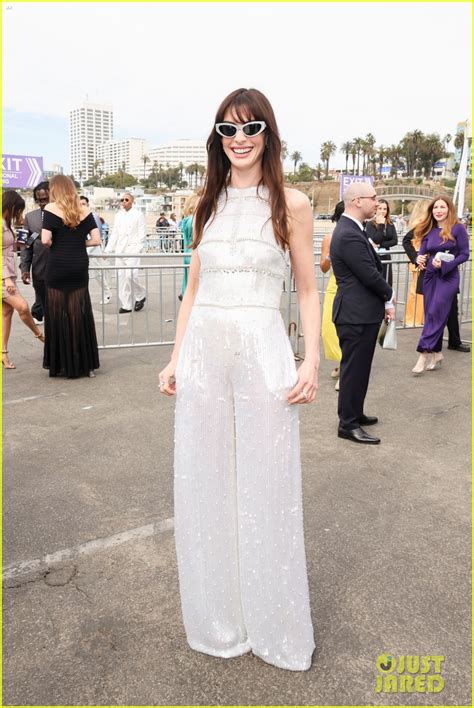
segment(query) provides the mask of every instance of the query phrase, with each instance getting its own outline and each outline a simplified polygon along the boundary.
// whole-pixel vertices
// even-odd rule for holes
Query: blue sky
[[[31,113],[19,112],[10,108],[3,108],[3,153],[11,154],[43,156],[45,169],[48,169],[53,163],[58,162],[64,166],[69,164],[69,126],[67,118],[40,115]]]
[[[311,165],[318,163],[321,142],[332,139],[339,148],[343,141],[372,132],[380,145],[398,142],[406,131],[417,128],[425,132],[454,133],[457,122],[471,117],[471,4],[454,2],[440,3],[190,3],[32,3],[3,3],[3,149],[5,153],[43,155],[46,168],[56,161],[69,170],[68,111],[85,100],[113,105],[116,138],[142,137],[157,145],[175,138],[206,139],[212,125],[214,113],[222,98],[239,86],[253,86],[263,91],[273,104],[282,135],[291,151],[298,150]],[[39,80],[35,80],[31,48],[39,46]],[[332,163],[343,167],[344,157],[339,153]]]

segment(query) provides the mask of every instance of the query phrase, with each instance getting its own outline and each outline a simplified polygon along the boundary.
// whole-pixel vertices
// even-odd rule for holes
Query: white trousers
[[[139,271],[137,267],[140,265],[140,258],[128,258],[126,259],[116,259],[118,288],[118,294],[121,307],[125,309],[132,310],[136,301],[143,299],[146,295],[146,291],[139,281]],[[124,270],[123,266],[130,266]]]
[[[175,531],[183,618],[189,645],[194,649],[214,656],[229,658],[251,651],[269,663],[282,668],[296,671],[309,669],[314,648],[304,545],[298,408],[287,403],[286,396],[297,380],[294,360],[279,311],[263,310],[243,311],[194,306],[181,348],[176,374],[177,392],[175,438]]]
[[[89,279],[96,279],[103,290],[104,296],[110,295],[111,290],[108,271],[104,270],[89,269]],[[104,259],[95,258],[89,263],[95,267],[93,268],[109,265],[109,261]],[[103,249],[102,245],[100,245],[88,249],[88,255],[103,255]]]

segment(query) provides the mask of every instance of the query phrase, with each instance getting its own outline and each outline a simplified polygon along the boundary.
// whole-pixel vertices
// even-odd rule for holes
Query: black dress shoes
[[[370,435],[365,431],[361,427],[349,430],[339,426],[338,431],[338,437],[350,440],[357,443],[375,445],[381,442],[379,438]]]
[[[133,310],[129,310],[124,308],[120,308],[119,311],[120,314],[127,313],[133,312],[131,311]]]
[[[378,423],[378,418],[374,416],[371,416],[363,415],[358,421],[361,426],[367,426],[374,425]]]
[[[471,351],[471,350],[470,346],[461,342],[460,344],[456,345],[449,345],[448,343],[448,349],[467,353]]]
[[[144,298],[140,300],[135,302],[134,309],[135,311],[139,311],[142,309],[143,309],[146,299],[146,297],[144,297]]]

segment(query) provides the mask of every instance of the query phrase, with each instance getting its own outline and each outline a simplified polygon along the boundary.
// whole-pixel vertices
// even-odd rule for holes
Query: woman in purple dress
[[[415,239],[422,239],[417,262],[421,269],[425,270],[423,289],[425,312],[424,325],[417,350],[421,354],[412,372],[416,375],[420,375],[426,370],[433,370],[440,367],[443,357],[441,352],[443,331],[446,325],[453,300],[457,295],[460,279],[458,266],[468,260],[469,254],[468,236],[465,228],[457,218],[454,205],[449,197],[443,196],[434,199],[429,205],[426,217],[415,229]]]

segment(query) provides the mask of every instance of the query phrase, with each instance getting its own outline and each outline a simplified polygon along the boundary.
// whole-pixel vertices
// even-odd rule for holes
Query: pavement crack
[[[73,585],[77,591],[83,595],[85,597],[89,604],[93,604],[93,602],[87,592],[76,583],[78,582],[74,582]]]
[[[2,586],[5,589],[17,589],[21,587],[41,581],[45,580],[48,570],[46,570],[39,575],[33,578],[28,579],[26,578],[22,580],[16,581],[8,581],[3,583]]]

